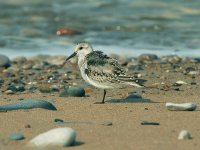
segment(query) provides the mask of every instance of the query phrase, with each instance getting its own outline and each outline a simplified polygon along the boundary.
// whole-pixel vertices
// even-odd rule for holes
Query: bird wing
[[[131,77],[126,74],[126,70],[119,65],[116,59],[111,58],[104,54],[100,51],[93,51],[86,56],[86,63],[87,63],[85,71],[88,77],[95,81],[99,82],[116,83],[127,83],[127,82],[131,84],[131,82],[135,82],[132,85],[138,86],[136,85],[140,86],[140,83],[137,81],[141,81],[140,79],[136,79],[133,77]]]

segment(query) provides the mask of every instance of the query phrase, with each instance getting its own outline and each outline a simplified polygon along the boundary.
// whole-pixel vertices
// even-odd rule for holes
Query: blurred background
[[[38,54],[65,55],[70,55],[76,42],[85,41],[90,42],[93,46],[95,50],[101,50],[108,54],[113,53],[137,56],[143,53],[151,53],[159,55],[166,55],[177,54],[183,56],[200,56],[200,0],[100,0],[32,0],[0,0],[0,54],[4,54],[12,58],[18,56],[30,56]]]

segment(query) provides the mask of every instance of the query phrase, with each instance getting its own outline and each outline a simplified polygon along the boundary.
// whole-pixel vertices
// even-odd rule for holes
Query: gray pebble
[[[27,61],[26,57],[20,56],[18,57],[17,57],[12,60],[14,64],[15,63],[18,64],[22,64],[26,62]]]
[[[165,62],[175,63],[179,63],[183,60],[182,59],[180,56],[176,55],[168,55],[170,56],[165,56],[161,57],[161,60]]]
[[[52,65],[63,65],[63,63],[66,59],[68,57],[61,55],[59,56],[52,56],[45,60],[47,62]]]
[[[51,91],[50,86],[52,85],[48,84],[40,84],[42,85],[38,85],[38,88],[41,93],[50,93]]]
[[[55,106],[49,102],[44,100],[25,100],[21,101],[11,104],[4,105],[0,106],[0,111],[6,111],[15,110],[22,109],[26,109],[41,108],[51,110],[57,110]]]
[[[42,63],[38,64],[34,64],[36,65],[32,66],[32,69],[38,70],[42,70],[44,68],[44,64]]]
[[[102,125],[107,126],[112,126],[114,124],[110,121],[106,121],[102,123]]]
[[[9,67],[11,65],[10,60],[7,56],[3,55],[0,54],[0,67]]]
[[[74,96],[75,97],[81,97],[85,96],[85,90],[81,87],[71,87],[64,90],[64,91],[60,93],[60,97]]]
[[[23,134],[21,133],[12,133],[9,137],[9,139],[14,141],[19,140],[23,140],[25,138]]]
[[[140,62],[150,62],[154,60],[157,60],[158,58],[158,56],[153,54],[143,54],[139,56],[138,59]]]
[[[144,121],[140,123],[142,124],[140,125],[160,125],[160,123],[158,122],[154,122]]]

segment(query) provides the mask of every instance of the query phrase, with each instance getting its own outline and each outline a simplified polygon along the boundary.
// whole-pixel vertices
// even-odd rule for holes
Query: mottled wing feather
[[[127,76],[125,69],[121,67],[118,63],[116,59],[111,58],[104,54],[100,51],[94,51],[92,52],[86,56],[87,68],[85,71],[85,72],[88,76],[90,78],[95,81],[100,82],[115,83],[130,82],[134,82],[140,84],[140,83],[136,81],[140,81],[139,80],[132,77]]]

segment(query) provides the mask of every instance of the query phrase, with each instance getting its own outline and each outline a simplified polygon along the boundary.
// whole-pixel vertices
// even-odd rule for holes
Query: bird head
[[[68,57],[64,63],[65,63],[70,59],[77,55],[79,57],[84,57],[88,54],[93,51],[92,47],[89,43],[85,42],[81,42],[76,45],[74,50],[75,52]]]

